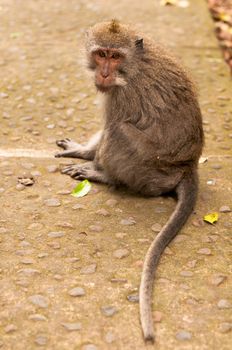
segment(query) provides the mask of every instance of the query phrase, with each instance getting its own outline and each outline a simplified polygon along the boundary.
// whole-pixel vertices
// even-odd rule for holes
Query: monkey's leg
[[[89,141],[86,145],[82,145],[75,142],[67,138],[62,140],[57,140],[56,143],[58,146],[64,149],[64,151],[56,154],[55,157],[60,158],[58,157],[62,157],[79,158],[89,160],[93,160],[95,156],[97,147],[100,141],[102,133],[102,131],[100,131],[94,135]]]
[[[79,165],[70,165],[64,168],[61,172],[68,175],[77,180],[82,180],[87,179],[94,182],[109,184],[110,182],[109,180],[103,171],[97,170],[94,167],[93,162],[90,162]]]

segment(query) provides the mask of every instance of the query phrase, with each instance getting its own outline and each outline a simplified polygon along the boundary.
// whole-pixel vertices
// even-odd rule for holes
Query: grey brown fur
[[[141,35],[129,27],[121,24],[114,25],[114,30],[110,30],[111,23],[102,23],[91,28],[88,33],[86,46],[90,69],[95,70],[95,65],[91,58],[91,49],[96,46],[110,47],[127,50],[125,60],[116,75],[124,80],[126,84],[112,86],[105,94],[105,124],[102,133],[85,146],[74,144],[69,139],[57,141],[58,145],[66,150],[58,154],[58,157],[68,156],[86,159],[92,161],[82,165],[73,165],[66,168],[62,171],[78,180],[86,178],[95,181],[112,184],[122,184],[134,191],[149,196],[158,196],[174,190],[177,194],[178,200],[176,208],[166,224],[154,240],[145,258],[140,289],[140,317],[145,340],[154,340],[151,303],[154,273],[161,255],[165,248],[185,223],[192,211],[196,201],[198,185],[197,167],[203,144],[202,118],[195,92],[191,82],[182,68],[164,50],[145,37],[141,40]]]

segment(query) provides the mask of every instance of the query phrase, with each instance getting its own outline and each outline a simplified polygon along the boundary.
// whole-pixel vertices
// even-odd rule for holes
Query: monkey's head
[[[113,19],[111,22],[106,22],[98,24],[90,28],[87,32],[86,48],[88,59],[88,67],[95,72],[95,86],[102,92],[107,92],[116,87],[125,86],[131,71],[130,62],[134,57],[143,51],[143,39],[139,38],[135,31],[131,29],[128,25],[124,25]]]

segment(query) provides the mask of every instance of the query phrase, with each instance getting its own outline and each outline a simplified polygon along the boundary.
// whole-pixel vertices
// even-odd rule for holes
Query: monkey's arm
[[[64,151],[56,154],[55,157],[60,158],[58,157],[62,157],[79,158],[89,160],[93,160],[95,156],[98,145],[102,136],[102,131],[100,131],[94,135],[89,141],[86,145],[82,145],[75,142],[67,138],[62,140],[57,140],[56,143],[58,146],[64,149]]]

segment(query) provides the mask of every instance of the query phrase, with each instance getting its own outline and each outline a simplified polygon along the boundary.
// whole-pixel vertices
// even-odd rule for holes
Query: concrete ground
[[[200,166],[200,192],[196,210],[182,231],[162,257],[156,277],[154,297],[154,311],[156,342],[151,348],[159,350],[211,349],[230,350],[232,342],[231,247],[232,215],[228,207],[232,208],[232,121],[231,84],[228,69],[222,59],[213,31],[205,0],[191,0],[189,8],[161,7],[159,1],[56,0],[0,0],[0,116],[1,120],[0,141],[0,247],[1,251],[0,274],[0,348],[8,350],[34,349],[69,350],[79,349],[84,350],[108,349],[139,350],[147,348],[142,339],[138,311],[138,290],[144,256],[159,226],[164,224],[176,204],[169,198],[146,199],[130,195],[124,191],[114,191],[102,185],[94,184],[90,194],[80,200],[69,195],[76,184],[74,180],[59,173],[59,167],[72,161],[52,158],[56,150],[55,139],[69,137],[83,142],[102,125],[99,100],[92,83],[85,74],[82,63],[83,50],[81,45],[84,29],[99,21],[115,17],[137,25],[156,40],[163,42],[180,57],[197,82],[203,115],[206,140],[204,155],[209,160]],[[219,221],[214,225],[203,223],[204,214],[219,211]],[[18,183],[18,177],[33,176],[36,182],[29,188]]]

